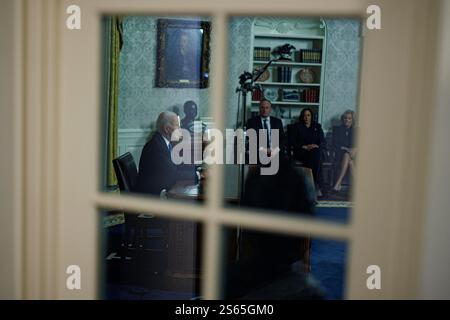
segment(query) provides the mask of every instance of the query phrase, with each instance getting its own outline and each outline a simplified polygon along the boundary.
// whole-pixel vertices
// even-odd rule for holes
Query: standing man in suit
[[[246,124],[246,129],[253,129],[257,132],[258,150],[265,145],[267,148],[268,157],[276,146],[272,145],[272,130],[276,129],[279,133],[279,143],[280,153],[284,156],[284,142],[285,138],[282,121],[275,117],[270,116],[272,109],[272,103],[268,100],[265,99],[260,101],[260,112],[259,116],[254,117],[248,120]],[[258,135],[260,129],[264,129],[267,130],[267,139],[266,143],[261,143],[259,140],[259,133]]]
[[[194,183],[196,180],[195,166],[181,165],[174,164],[171,158],[172,145],[171,138],[173,132],[180,128],[179,118],[174,112],[166,111],[159,114],[156,124],[157,131],[146,144],[143,149],[139,163],[139,168],[137,186],[137,192],[142,193],[157,195],[164,189],[169,190],[177,181],[186,180],[190,180]]]

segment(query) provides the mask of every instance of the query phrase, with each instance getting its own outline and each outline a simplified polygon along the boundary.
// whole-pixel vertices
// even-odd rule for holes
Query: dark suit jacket
[[[280,149],[283,153],[284,149],[285,143],[285,136],[282,122],[280,119],[271,116],[270,119],[270,126],[271,130],[276,129],[280,130],[279,131],[279,145]],[[258,148],[259,146],[259,129],[263,129],[262,120],[261,121],[261,116],[257,116],[248,120],[246,124],[246,129],[252,129],[256,130],[256,132],[258,139]]]
[[[163,189],[169,190],[178,180],[190,180],[195,181],[195,166],[190,166],[176,165],[172,162],[169,150],[161,134],[155,133],[151,139],[146,144],[143,149],[139,163],[139,170],[136,191],[140,193],[159,195]]]
[[[288,135],[289,143],[293,150],[294,154],[294,158],[301,158],[300,155],[303,151],[302,147],[303,145],[314,144],[318,145],[320,150],[326,147],[326,145],[323,131],[320,124],[313,122],[309,129],[302,123],[295,123],[289,127]]]

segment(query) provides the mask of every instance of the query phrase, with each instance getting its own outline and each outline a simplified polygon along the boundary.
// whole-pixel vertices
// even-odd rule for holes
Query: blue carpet
[[[347,253],[347,246],[346,242],[331,240],[313,239],[311,246],[311,271],[314,278],[325,293],[326,299],[334,300],[343,298]],[[345,223],[349,220],[349,208],[330,208],[317,208],[316,216],[320,219],[325,219],[329,221]]]

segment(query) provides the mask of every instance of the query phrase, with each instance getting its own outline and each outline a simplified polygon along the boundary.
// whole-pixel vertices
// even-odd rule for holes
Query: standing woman
[[[310,108],[304,108],[301,112],[299,119],[299,123],[297,123],[293,126],[290,138],[290,143],[293,147],[293,157],[297,160],[302,162],[304,166],[312,169],[314,179],[318,196],[321,196],[319,176],[319,172],[321,160],[321,152],[325,145],[324,133],[320,124],[313,121],[313,112]]]
[[[333,188],[334,191],[341,191],[341,184],[344,177],[348,170],[353,175],[357,150],[354,146],[354,138],[355,132],[354,125],[355,113],[351,110],[347,110],[341,117],[341,125],[333,128],[333,146],[336,153],[336,160],[339,165],[339,172],[338,177],[335,184]]]

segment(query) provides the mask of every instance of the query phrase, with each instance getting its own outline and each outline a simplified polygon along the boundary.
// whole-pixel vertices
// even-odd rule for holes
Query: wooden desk
[[[196,222],[188,221],[172,220],[169,223],[168,238],[168,275],[173,278],[178,279],[183,279],[187,282],[190,278],[194,290],[199,290],[199,281],[201,274],[200,270],[201,262],[202,226]],[[168,199],[174,199],[201,202],[205,200],[204,193],[200,184],[192,185],[191,181],[178,181],[167,193]],[[226,200],[233,203],[238,203],[237,197],[227,197]],[[230,253],[233,249],[228,249],[229,258],[235,258],[236,253]],[[229,243],[229,248],[237,249],[236,243]]]
[[[190,221],[170,220],[168,226],[168,249],[167,272],[169,277],[178,282],[182,282],[184,290],[190,290],[199,294],[200,286],[201,246],[202,240],[202,233],[201,226],[196,222]],[[194,201],[203,201],[204,197],[199,184],[193,185],[191,181],[178,181],[167,193],[167,198],[172,199]]]

